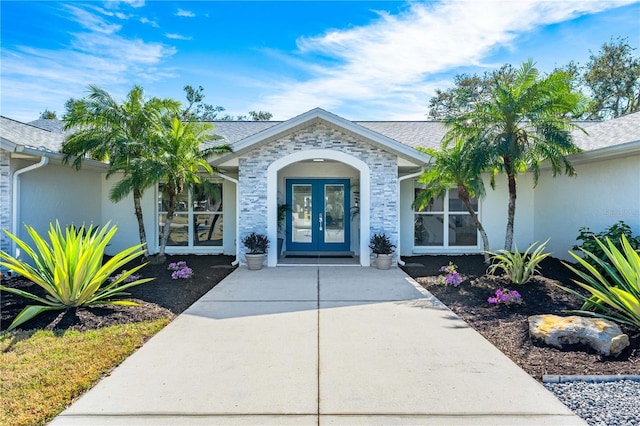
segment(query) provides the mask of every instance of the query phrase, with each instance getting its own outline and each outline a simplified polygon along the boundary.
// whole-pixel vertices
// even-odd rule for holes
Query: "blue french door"
[[[288,179],[286,184],[287,192],[287,204],[289,208],[287,215],[286,227],[287,233],[287,252],[342,252],[350,250],[349,179]]]

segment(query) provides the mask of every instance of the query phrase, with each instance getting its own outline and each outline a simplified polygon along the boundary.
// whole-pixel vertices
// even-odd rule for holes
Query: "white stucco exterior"
[[[278,206],[283,200],[287,179],[346,179],[350,185],[350,207],[354,209],[357,192],[359,214],[350,218],[350,251],[359,257],[361,266],[369,266],[369,238],[372,233],[385,232],[400,249],[400,255],[443,254],[455,255],[482,252],[481,238],[476,246],[418,246],[414,244],[414,212],[411,206],[414,196],[415,176],[428,165],[429,158],[413,147],[440,143],[421,136],[435,129],[428,123],[367,122],[360,125],[319,109],[315,109],[282,123],[224,123],[223,127],[236,139],[224,141],[232,145],[234,152],[214,160],[212,164],[220,169],[223,194],[222,245],[168,246],[167,253],[223,254],[234,255],[243,260],[240,239],[252,231],[266,233],[274,248],[278,235],[276,215]],[[586,226],[597,233],[619,221],[626,222],[637,236],[640,231],[640,112],[588,127],[589,135],[578,133],[575,137],[585,152],[571,156],[578,177],[551,176],[550,170],[543,168],[538,184],[534,189],[532,173],[519,174],[514,235],[514,243],[521,251],[532,243],[549,240],[547,247],[556,258],[570,259],[567,252],[575,243],[580,227]],[[57,152],[63,136],[0,116],[2,150],[0,160],[0,192],[2,228],[11,229],[18,223],[18,236],[26,238],[22,223],[34,226],[38,232],[46,233],[49,222],[58,220],[62,226],[87,224],[104,225],[109,221],[120,228],[106,251],[111,255],[140,241],[131,195],[118,203],[110,202],[109,192],[121,176],[115,175],[105,180],[107,165],[87,160],[79,172],[61,162],[62,156]],[[486,195],[479,203],[479,216],[487,232],[491,251],[504,247],[508,195],[506,177],[498,174],[494,190],[485,177]],[[158,252],[159,228],[158,188],[145,190],[142,205],[150,253]],[[267,264],[274,267],[278,261],[276,250],[270,250]],[[39,163],[44,162],[16,178],[16,171]],[[441,138],[442,127],[428,137]],[[2,236],[2,250],[12,245]]]

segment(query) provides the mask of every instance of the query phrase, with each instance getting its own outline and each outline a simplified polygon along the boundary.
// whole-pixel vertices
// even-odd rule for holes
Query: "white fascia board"
[[[640,140],[629,142],[597,149],[578,153],[570,155],[567,157],[572,164],[582,164],[608,160],[635,155],[640,155]],[[548,161],[544,161],[541,166],[542,169],[548,169],[551,167]]]

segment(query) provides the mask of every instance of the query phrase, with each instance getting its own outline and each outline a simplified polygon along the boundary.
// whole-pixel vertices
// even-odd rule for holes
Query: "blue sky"
[[[245,114],[251,110],[272,111],[275,119],[284,120],[319,106],[351,120],[425,120],[427,103],[436,88],[447,88],[458,72],[483,72],[507,63],[518,64],[531,56],[544,72],[571,60],[587,63],[590,50],[595,52],[612,37],[626,37],[633,47],[640,48],[640,0],[573,1],[528,0],[506,1],[430,1],[426,2],[346,1],[212,1],[178,2],[133,0],[97,2],[10,1],[1,0],[1,91],[0,114],[20,121],[34,121],[45,108],[63,114],[66,99],[83,97],[89,84],[99,85],[121,100],[135,84],[142,85],[148,95],[184,100],[183,85],[204,86],[207,103],[224,106],[231,115]]]

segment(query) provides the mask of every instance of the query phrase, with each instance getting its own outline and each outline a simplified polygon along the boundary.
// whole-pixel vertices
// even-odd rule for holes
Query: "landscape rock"
[[[529,330],[531,338],[542,341],[546,344],[560,348],[564,345],[581,343],[589,346],[602,355],[616,357],[630,344],[628,335],[624,334],[616,323],[605,319],[591,318],[576,316],[563,317],[555,315],[534,315],[529,317]]]

